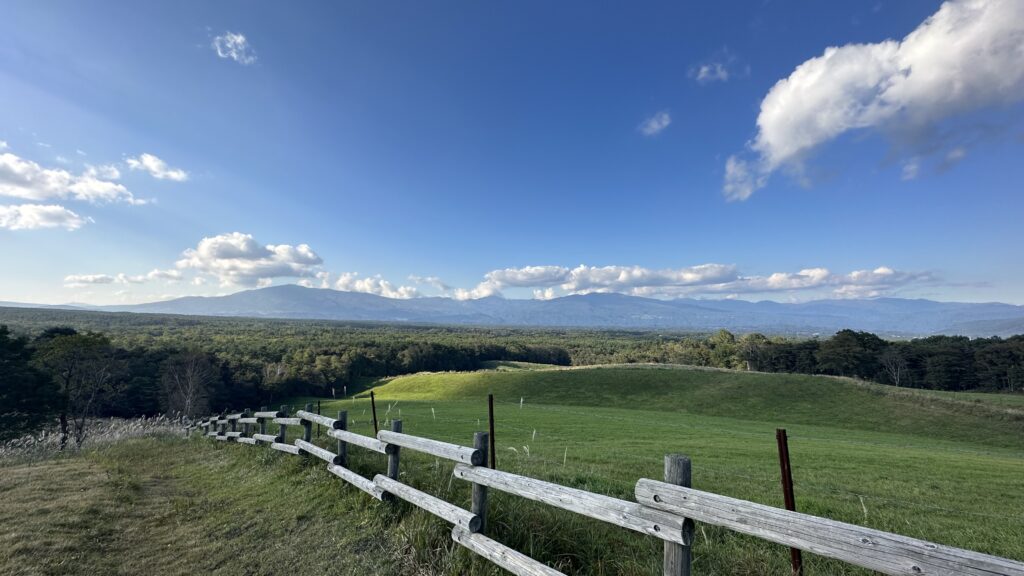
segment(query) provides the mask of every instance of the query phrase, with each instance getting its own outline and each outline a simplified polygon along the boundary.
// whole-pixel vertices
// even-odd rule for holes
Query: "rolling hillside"
[[[439,401],[485,396],[490,392],[508,401],[522,399],[524,403],[634,409],[649,412],[668,412],[729,418],[756,422],[798,424],[890,433],[934,440],[964,440],[988,445],[1024,449],[1024,407],[964,401],[923,391],[919,392],[825,376],[757,373],[663,365],[622,365],[538,370],[534,364],[529,370],[485,371],[462,373],[423,373],[395,378],[374,390],[380,400]]]

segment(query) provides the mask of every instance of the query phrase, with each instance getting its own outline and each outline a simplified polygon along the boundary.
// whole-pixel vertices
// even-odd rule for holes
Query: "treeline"
[[[886,341],[871,333],[843,329],[830,338],[795,340],[769,337],[755,333],[738,337],[724,330],[708,338],[688,338],[658,348],[662,353],[655,361],[760,371],[833,375],[853,377],[896,386],[953,391],[971,390],[1013,392],[1024,391],[1024,336],[981,338],[974,339],[958,336],[935,336],[904,341]]]
[[[216,338],[201,345],[198,339],[183,337],[173,342],[145,345],[133,339],[113,339],[106,334],[67,327],[49,327],[34,336],[14,336],[8,327],[0,324],[0,440],[35,428],[52,416],[58,420],[63,445],[72,440],[79,444],[85,440],[89,420],[96,417],[125,417],[166,413],[193,417],[235,407],[268,404],[295,395],[343,396],[352,385],[368,379],[423,371],[476,370],[489,361],[520,361],[569,366],[572,358],[566,349],[547,344],[475,342],[453,343],[404,339],[370,338],[335,347],[300,345],[304,338],[278,339],[266,337],[234,342],[236,346],[218,350]]]
[[[69,439],[74,439],[76,423],[94,416],[130,416],[172,412],[193,415],[246,406],[270,405],[296,395],[340,396],[354,393],[372,379],[422,371],[476,370],[490,361],[521,361],[562,365],[653,362],[765,371],[850,376],[898,386],[952,390],[1021,391],[1024,387],[1024,336],[982,339],[940,336],[904,341],[887,341],[869,333],[844,330],[826,339],[796,339],[750,334],[737,336],[725,330],[710,335],[640,331],[565,330],[393,325],[342,322],[193,317],[0,308],[0,339],[0,437],[8,436],[57,418]]]

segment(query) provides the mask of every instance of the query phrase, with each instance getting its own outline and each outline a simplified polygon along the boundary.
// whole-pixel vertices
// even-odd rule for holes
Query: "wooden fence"
[[[306,455],[324,460],[328,471],[380,501],[400,498],[453,524],[452,538],[457,543],[514,574],[551,576],[563,574],[486,536],[488,489],[498,490],[633,530],[664,541],[664,576],[691,575],[691,550],[695,522],[702,522],[891,575],[1024,576],[1024,563],[701,491],[690,488],[690,459],[680,455],[666,455],[664,480],[640,479],[635,486],[635,501],[623,500],[485,467],[488,461],[488,433],[476,432],[472,448],[403,433],[401,420],[393,420],[391,430],[380,430],[375,438],[347,431],[347,413],[341,410],[336,420],[312,412],[309,405],[289,417],[289,407],[283,405],[280,411],[247,412],[209,417],[190,427],[218,440],[254,445],[261,444],[294,455]],[[454,477],[473,483],[470,511],[399,482],[400,452],[404,448],[455,462]],[[347,468],[349,444],[387,455],[387,472],[368,480]],[[326,426],[327,435],[337,440],[336,452],[312,444],[312,425]],[[285,443],[287,426],[302,426],[304,438]],[[277,424],[277,434],[267,434],[267,423]]]

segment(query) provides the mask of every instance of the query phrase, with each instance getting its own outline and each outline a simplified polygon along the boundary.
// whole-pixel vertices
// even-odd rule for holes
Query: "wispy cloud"
[[[653,136],[658,134],[665,130],[671,123],[671,117],[669,111],[665,110],[657,113],[641,122],[637,129],[645,136]]]
[[[763,100],[757,122],[757,132],[748,152],[755,158],[742,161],[748,169],[744,186],[737,187],[727,165],[724,193],[728,198],[743,199],[766,184],[769,175],[783,168],[800,175],[807,158],[821,146],[852,130],[874,130],[889,136],[898,155],[920,157],[938,153],[947,156],[962,146],[961,140],[978,131],[950,121],[983,109],[995,108],[1024,100],[1024,43],[1024,3],[1017,0],[949,0],[904,39],[827,48],[822,55],[800,64],[789,76],[776,83]],[[905,163],[903,177],[916,177],[917,167],[908,170]],[[735,167],[741,161],[729,158]]]
[[[114,277],[106,274],[76,274],[74,275],[69,275],[64,278],[64,286],[70,288],[76,288],[94,284],[112,284],[116,281]]]
[[[178,168],[172,168],[162,159],[152,154],[144,153],[136,157],[130,157],[125,160],[131,170],[136,171],[143,171],[157,179],[181,182],[188,180],[189,176],[187,172]]]
[[[228,31],[212,39],[211,46],[220,58],[225,59],[230,59],[242,65],[249,65],[254,64],[257,60],[257,54],[243,34]]]
[[[691,66],[688,73],[689,77],[699,84],[704,85],[715,83],[723,83],[740,76],[749,76],[749,66],[742,66],[738,61],[738,57],[727,48],[722,48],[713,56],[704,61]]]
[[[24,204],[20,205],[0,205],[0,229],[17,230],[27,230],[47,228],[63,228],[70,231],[76,230],[91,221],[62,206],[56,205]]]

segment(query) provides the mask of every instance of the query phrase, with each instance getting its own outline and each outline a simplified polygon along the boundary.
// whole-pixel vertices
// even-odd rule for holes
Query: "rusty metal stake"
[[[776,434],[780,465],[781,479],[784,496],[785,508],[791,511],[796,511],[792,474],[788,444],[788,437],[785,429],[777,429]],[[802,576],[802,554],[800,549],[796,548],[790,548],[792,571],[793,576]]]

